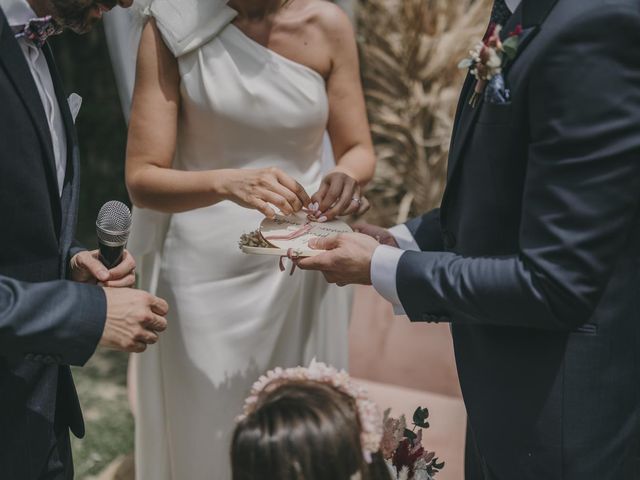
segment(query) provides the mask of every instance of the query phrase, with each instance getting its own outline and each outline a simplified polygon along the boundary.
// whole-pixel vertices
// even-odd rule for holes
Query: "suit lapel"
[[[60,240],[61,249],[64,253],[71,245],[75,233],[76,219],[76,208],[79,186],[79,159],[77,135],[66,95],[51,49],[47,43],[43,48],[53,83],[57,101],[62,117],[65,129],[67,148],[67,158],[66,169],[61,198],[62,218]],[[66,258],[62,258],[61,272],[64,277],[66,269]]]
[[[57,225],[60,219],[60,200],[58,196],[58,191],[55,161],[50,131],[46,119],[46,115],[34,79],[21,49],[1,10],[0,11],[0,68],[3,68],[25,106],[33,123],[41,143],[45,157],[44,161],[49,185],[50,197]]]
[[[558,0],[523,0],[523,28],[527,29],[528,28],[540,26],[546,19]]]
[[[482,107],[483,98],[475,108],[470,105],[469,101],[477,82],[473,79],[471,88],[463,92],[463,99],[462,110],[456,128],[455,140],[452,144],[449,156],[448,176],[449,183],[453,177],[465,147],[472,133],[479,113]],[[521,17],[523,4],[521,4],[504,27],[502,32],[508,32],[513,30],[521,21]],[[517,54],[521,53],[520,47]]]
[[[471,90],[475,85],[475,78],[469,73],[468,73],[462,88],[457,106],[453,126],[454,124],[451,140],[450,147],[450,151],[452,150],[454,145],[456,141],[457,135],[460,125],[460,121],[463,113],[465,113],[465,107],[468,102],[470,95]]]
[[[517,55],[509,64],[503,73],[506,78],[510,69],[530,43],[538,32],[542,24],[558,0],[523,0],[502,30],[501,36],[504,40],[520,23],[524,30],[520,36]],[[472,108],[469,104],[469,100],[476,82],[472,81],[472,88],[463,88],[459,113],[454,130],[455,134],[450,148],[448,171],[448,183],[451,182],[458,168],[466,146],[474,130],[477,118],[482,106],[483,98],[477,108]]]

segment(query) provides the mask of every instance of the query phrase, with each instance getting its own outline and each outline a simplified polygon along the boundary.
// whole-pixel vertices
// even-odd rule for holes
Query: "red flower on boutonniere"
[[[470,57],[463,60],[459,63],[459,68],[464,69],[470,69],[470,73],[478,79],[470,103],[474,108],[477,104],[480,96],[484,91],[488,83],[495,77],[501,75],[503,70],[507,63],[515,58],[519,46],[520,36],[523,32],[522,24],[517,25],[513,32],[512,31],[504,42],[499,38],[503,27],[498,24],[491,24],[487,33],[483,41],[476,44],[470,52]]]
[[[519,37],[523,32],[523,28],[521,24],[518,24],[514,30],[509,35],[508,34],[509,38],[516,36]]]

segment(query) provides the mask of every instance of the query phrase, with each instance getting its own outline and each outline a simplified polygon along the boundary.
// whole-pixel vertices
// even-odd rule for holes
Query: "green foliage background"
[[[126,142],[126,129],[102,26],[101,24],[88,34],[80,36],[67,32],[51,40],[51,45],[68,95],[73,92],[83,97],[83,104],[76,122],[80,145],[82,182],[81,191],[78,237],[89,249],[96,245],[94,226],[97,213],[102,204],[109,200],[119,200],[129,204],[124,181],[124,165]]]

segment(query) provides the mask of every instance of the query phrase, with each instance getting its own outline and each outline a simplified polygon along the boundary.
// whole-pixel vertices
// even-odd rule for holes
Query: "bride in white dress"
[[[339,367],[346,367],[350,290],[329,286],[318,273],[298,272],[292,277],[280,273],[273,257],[243,255],[236,245],[241,235],[256,228],[264,216],[274,214],[273,206],[290,213],[317,201],[320,221],[364,210],[360,189],[371,178],[375,164],[360,82],[354,35],[348,17],[332,4],[319,0],[231,0],[154,0],[143,11],[150,20],[142,31],[130,123],[126,173],[128,190],[137,209],[131,248],[138,252],[143,286],[156,291],[170,303],[169,328],[159,345],[137,358],[136,480],[227,480],[230,476],[228,455],[232,425],[252,382],[267,369],[307,364],[313,357]],[[337,166],[324,176],[322,169],[323,135],[329,133]]]

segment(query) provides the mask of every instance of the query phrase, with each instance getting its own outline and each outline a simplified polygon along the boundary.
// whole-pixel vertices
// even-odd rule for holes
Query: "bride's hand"
[[[225,198],[243,207],[258,210],[269,218],[275,218],[276,212],[269,204],[276,206],[286,215],[297,212],[311,203],[309,196],[303,187],[295,180],[277,168],[267,168],[253,170],[241,169],[228,170],[220,181],[220,191]]]
[[[366,198],[362,195],[361,188],[357,180],[342,171],[334,170],[324,178],[318,191],[311,198],[312,204],[318,207],[313,214],[319,222],[329,221],[339,216],[355,215],[360,215],[364,213],[369,209],[370,205]]]

